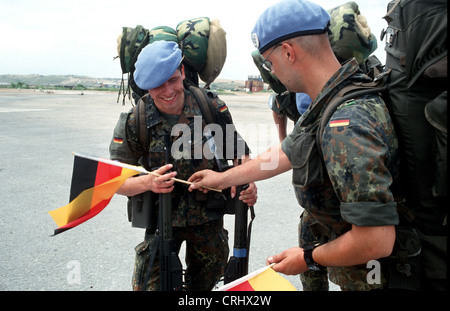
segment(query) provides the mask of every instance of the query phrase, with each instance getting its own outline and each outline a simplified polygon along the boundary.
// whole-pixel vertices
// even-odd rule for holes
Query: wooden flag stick
[[[155,176],[160,177],[163,176],[159,174],[154,172],[148,171],[144,168],[143,167],[135,166],[123,163],[118,161],[91,156],[73,152],[73,155],[85,158],[96,161],[101,162],[120,167],[125,168],[139,172],[152,175]],[[189,185],[191,185],[194,183],[183,180],[175,178],[170,178],[176,182],[178,182]],[[220,192],[222,192],[222,190],[203,186],[203,188],[213,191]]]
[[[191,185],[194,183],[179,179],[173,177],[171,180],[189,185]],[[203,186],[202,188],[208,189],[209,190],[218,192],[222,192],[222,190],[218,189],[211,188],[209,187]],[[154,172],[145,171],[147,172],[147,173],[158,177],[163,176]]]

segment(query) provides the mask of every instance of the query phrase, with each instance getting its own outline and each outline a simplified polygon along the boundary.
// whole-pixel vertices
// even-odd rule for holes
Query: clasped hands
[[[155,193],[169,193],[173,191],[175,182],[174,178],[178,175],[176,171],[168,172],[174,166],[171,164],[167,164],[154,171],[153,172],[161,176],[152,175],[150,174],[146,175],[148,188]],[[189,178],[188,181],[191,185],[189,191],[196,189],[205,193],[209,190],[195,184],[201,180],[202,180],[202,185],[221,190],[227,188],[222,185],[220,181],[215,184],[208,184],[210,178],[202,178],[202,176],[206,176],[217,174],[215,177],[211,176],[211,180],[215,178],[219,179],[220,174],[210,170],[205,170],[196,173]],[[249,183],[249,187],[239,193],[239,199],[248,205],[253,206],[257,200],[257,186],[253,183]],[[233,199],[236,195],[236,186],[231,186],[231,196]]]

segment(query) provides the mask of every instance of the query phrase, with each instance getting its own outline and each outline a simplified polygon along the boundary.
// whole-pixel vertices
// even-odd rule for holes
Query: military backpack
[[[143,90],[138,87],[134,81],[134,66],[141,51],[145,46],[159,40],[172,41],[178,43],[183,54],[183,64],[185,68],[186,79],[195,85],[199,86],[199,78],[206,83],[204,88],[209,88],[210,84],[218,77],[224,65],[227,53],[226,40],[226,33],[220,24],[219,20],[211,20],[206,17],[201,17],[183,21],[178,24],[175,29],[167,26],[161,26],[155,27],[149,30],[138,24],[135,28],[127,27],[123,27],[122,33],[118,36],[117,43],[117,51],[121,66],[122,74],[122,80],[118,98],[123,94],[123,99],[122,103],[125,104],[126,97],[131,98],[131,93],[136,102],[146,94],[147,90]],[[125,87],[124,76],[127,76],[128,83]]]
[[[390,279],[388,285],[392,288],[417,290],[422,289],[438,289],[440,285],[433,287],[424,287],[424,280],[446,280],[447,209],[449,205],[447,191],[447,77],[447,0],[394,0],[389,3],[385,18],[388,23],[387,29],[382,32],[381,39],[386,39],[386,63],[384,71],[374,78],[374,82],[364,85],[351,85],[345,88],[324,108],[316,138],[319,155],[323,131],[337,107],[348,101],[369,93],[378,93],[384,100],[389,110],[399,142],[400,162],[399,178],[395,183],[398,187],[395,192],[400,223],[396,228],[396,242],[391,256],[387,259]]]

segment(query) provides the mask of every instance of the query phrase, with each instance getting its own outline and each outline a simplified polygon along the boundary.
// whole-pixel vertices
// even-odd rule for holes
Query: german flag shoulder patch
[[[331,121],[330,122],[329,126],[331,127],[348,126],[350,121],[350,119],[340,119]]]
[[[222,105],[224,106],[219,107],[219,111],[222,113],[228,110],[228,109],[226,105]]]
[[[114,137],[113,140],[114,143],[121,144],[123,143],[123,139],[121,138]]]

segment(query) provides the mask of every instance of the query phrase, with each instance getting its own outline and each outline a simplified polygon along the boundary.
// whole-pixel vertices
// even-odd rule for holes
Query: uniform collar
[[[310,105],[306,112],[301,117],[298,122],[299,123],[309,124],[312,120],[316,118],[317,113],[316,112],[317,109],[321,110],[318,104],[325,100],[326,100],[332,96],[348,83],[344,81],[348,81],[350,77],[357,73],[359,69],[359,65],[356,59],[352,57],[352,59],[345,63],[341,67],[328,81],[319,93],[316,99]]]
[[[324,98],[329,96],[342,87],[343,82],[347,80],[354,74],[359,70],[359,65],[356,58],[352,58],[352,59],[343,64],[339,70],[331,77],[322,89],[317,97],[315,102],[318,102]]]

